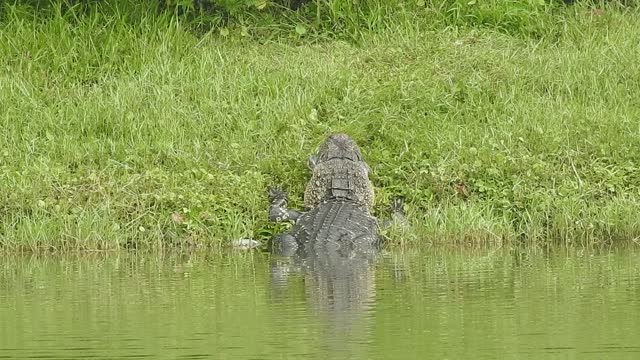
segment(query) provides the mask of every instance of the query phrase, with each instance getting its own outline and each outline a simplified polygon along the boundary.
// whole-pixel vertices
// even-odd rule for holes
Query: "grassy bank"
[[[307,178],[306,157],[331,131],[347,131],[360,143],[373,171],[381,216],[390,196],[405,195],[411,228],[393,236],[393,243],[417,244],[604,243],[637,239],[640,235],[640,113],[639,12],[631,9],[555,8],[529,14],[518,27],[501,26],[506,22],[455,23],[429,8],[423,12],[399,12],[373,31],[351,25],[348,36],[327,36],[325,30],[314,32],[310,20],[302,36],[291,19],[266,27],[259,24],[231,27],[229,32],[194,33],[183,23],[155,14],[138,13],[134,21],[116,11],[38,16],[24,7],[4,8],[0,30],[0,242],[4,249],[106,249],[137,247],[159,248],[181,244],[219,247],[229,240],[244,237],[264,239],[280,229],[266,223],[266,186],[281,183],[292,193],[292,206],[299,205]]]

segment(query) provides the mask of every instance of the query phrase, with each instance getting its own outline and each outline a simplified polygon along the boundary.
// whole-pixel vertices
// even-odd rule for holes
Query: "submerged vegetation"
[[[638,9],[611,3],[600,6],[573,5],[544,1],[379,1],[312,1],[295,11],[271,2],[255,2],[233,11],[207,12],[172,7],[145,7],[137,2],[109,1],[44,6],[36,1],[0,5],[0,243],[3,249],[51,250],[220,246],[236,238],[266,239],[279,228],[267,223],[265,187],[282,183],[291,194],[292,206],[299,205],[307,175],[306,158],[330,132],[346,131],[356,139],[372,169],[380,217],[392,196],[405,196],[410,228],[390,232],[393,245],[440,244],[599,244],[637,240],[640,236],[640,97],[640,34]]]

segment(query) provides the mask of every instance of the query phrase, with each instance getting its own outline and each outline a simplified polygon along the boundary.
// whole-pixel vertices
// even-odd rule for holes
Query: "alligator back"
[[[333,159],[317,164],[314,169],[312,177],[305,190],[304,199],[306,208],[312,208],[319,205],[321,202],[333,199],[340,199],[353,201],[368,212],[372,209],[374,201],[374,195],[373,186],[368,177],[368,168],[364,162],[338,159]]]
[[[352,257],[358,254],[369,254],[375,252],[378,244],[377,225],[377,219],[362,209],[359,203],[347,200],[334,200],[324,202],[302,215],[295,224],[290,233],[301,246],[299,255],[313,255],[317,256],[323,253]]]

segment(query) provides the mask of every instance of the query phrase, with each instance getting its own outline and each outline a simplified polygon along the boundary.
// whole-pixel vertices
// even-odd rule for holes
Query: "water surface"
[[[608,252],[560,251],[546,253],[495,251],[425,251],[386,253],[371,262],[351,264],[338,271],[301,271],[297,265],[259,253],[210,255],[203,254],[152,256],[129,254],[33,257],[2,257],[0,269],[0,359],[116,359],[120,358],[185,359],[464,359],[640,359],[640,251],[623,249]]]

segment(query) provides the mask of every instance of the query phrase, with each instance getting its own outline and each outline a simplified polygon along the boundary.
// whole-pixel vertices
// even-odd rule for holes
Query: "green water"
[[[295,264],[277,263],[264,254],[188,255],[145,256],[133,254],[53,257],[2,257],[0,271],[0,358],[15,359],[45,358],[50,359],[302,359],[640,359],[640,252],[626,249],[608,252],[556,251],[550,254],[490,251],[386,253],[374,262],[354,264],[340,272],[297,272]]]

